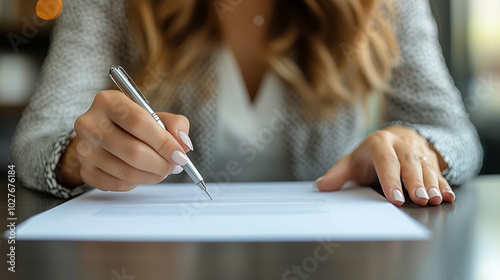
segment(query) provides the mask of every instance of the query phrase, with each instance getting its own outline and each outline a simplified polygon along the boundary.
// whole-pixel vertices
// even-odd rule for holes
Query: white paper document
[[[107,241],[285,241],[316,241],[320,240],[341,241],[412,240],[428,239],[431,233],[424,227],[370,188],[352,186],[336,192],[323,193],[313,189],[312,182],[274,182],[272,183],[232,183],[224,185],[207,184],[208,190],[214,199],[210,201],[203,191],[191,183],[181,184],[164,184],[140,186],[129,192],[104,192],[97,190],[92,190],[61,205],[32,217],[20,225],[17,230],[17,238],[23,240],[84,240]]]

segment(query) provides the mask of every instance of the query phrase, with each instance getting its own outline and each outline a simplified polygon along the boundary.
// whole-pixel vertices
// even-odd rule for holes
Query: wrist
[[[78,136],[74,137],[68,146],[61,156],[57,165],[54,171],[57,179],[58,183],[64,187],[69,189],[73,189],[83,184],[84,183],[80,175],[80,163],[78,157],[76,153],[76,144],[78,140]]]

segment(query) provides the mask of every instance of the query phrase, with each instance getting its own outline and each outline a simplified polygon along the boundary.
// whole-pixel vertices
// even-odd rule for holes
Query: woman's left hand
[[[401,126],[392,126],[385,129],[376,131],[367,137],[354,151],[340,159],[325,175],[318,179],[315,183],[320,191],[330,191],[339,190],[347,181],[352,180],[362,185],[372,184],[378,178],[386,198],[395,205],[400,206],[405,202],[402,190],[402,181],[412,201],[419,205],[438,205],[442,202],[454,202],[455,195],[448,183],[441,175],[441,171],[447,168],[446,164],[439,153],[425,139],[412,129]]]

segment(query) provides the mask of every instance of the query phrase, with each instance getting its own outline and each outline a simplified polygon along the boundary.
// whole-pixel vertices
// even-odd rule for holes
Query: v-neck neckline
[[[234,74],[233,78],[236,80],[236,85],[238,89],[236,94],[243,94],[242,98],[248,106],[255,110],[262,104],[267,88],[269,88],[271,82],[272,76],[271,72],[267,71],[264,74],[261,80],[256,94],[253,100],[251,99],[243,77],[243,75],[235,56],[231,49],[225,46],[222,46],[221,51],[223,56],[227,59],[226,61],[231,70]]]
[[[282,84],[277,75],[270,71],[265,74],[260,88],[258,94],[253,102],[249,98],[236,62],[227,49],[222,48],[218,54],[217,69],[220,83],[218,94],[220,97],[219,101],[221,108],[221,112],[225,117],[236,118],[240,121],[245,121],[260,126],[268,122],[274,113],[274,109],[279,107],[283,102],[284,97]]]

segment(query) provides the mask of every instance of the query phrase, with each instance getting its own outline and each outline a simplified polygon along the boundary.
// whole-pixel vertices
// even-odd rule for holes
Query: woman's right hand
[[[121,92],[114,90],[100,91],[96,96],[89,110],[77,119],[74,126],[77,136],[72,141],[62,156],[56,169],[56,174],[60,184],[69,188],[75,187],[84,183],[99,189],[107,191],[128,191],[140,184],[153,184],[162,181],[167,175],[180,173],[187,160],[185,153],[192,149],[192,144],[188,136],[189,130],[189,120],[184,116],[167,113],[157,113],[168,131],[164,130],[145,109],[136,104]]]

